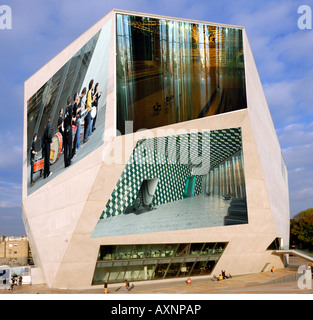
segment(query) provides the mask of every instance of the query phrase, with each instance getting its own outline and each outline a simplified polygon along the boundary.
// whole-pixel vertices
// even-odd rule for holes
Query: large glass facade
[[[125,121],[133,121],[135,131],[144,128],[148,129],[236,110],[247,108],[246,96],[242,29],[166,20],[117,14],[117,128],[123,135],[125,131]]]
[[[111,283],[117,283],[122,282],[126,279],[133,282],[135,281],[154,280],[191,276],[210,275],[213,271],[216,264],[227,247],[227,243],[197,243],[175,244],[128,245],[114,246],[101,246],[99,252],[97,263],[92,284],[97,285],[102,284],[107,280]]]

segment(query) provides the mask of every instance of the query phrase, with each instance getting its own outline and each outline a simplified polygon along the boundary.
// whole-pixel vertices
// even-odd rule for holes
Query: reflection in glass
[[[170,264],[158,264],[155,270],[154,280],[155,279],[163,279],[168,269],[169,265]]]
[[[147,256],[147,252],[149,247],[149,245],[135,245],[133,249],[132,259],[142,259],[146,257]]]
[[[113,260],[114,258],[114,246],[101,246],[100,249],[98,259],[98,261],[105,260]]]
[[[169,268],[165,277],[166,278],[175,278],[178,274],[180,270],[181,264],[182,263],[172,263]]]
[[[110,275],[111,267],[102,267],[97,265],[97,268],[95,270],[93,281],[94,284],[103,283],[107,280],[108,280]]]
[[[184,22],[163,20],[117,14],[117,128],[123,135],[125,131],[125,121],[134,121],[134,131],[143,128],[148,129],[217,114],[246,108],[245,78],[242,31],[241,29]]]
[[[116,266],[112,267],[110,271],[110,274],[108,279],[111,283],[116,282],[123,282],[125,278],[125,274],[127,265],[129,263],[125,262],[123,263],[121,262],[119,263],[117,263]]]
[[[155,269],[155,261],[144,261],[144,263],[143,268],[140,269],[137,280],[139,281],[150,280],[153,278],[153,274]],[[135,281],[134,279],[130,278],[129,278],[130,280]]]
[[[217,243],[215,247],[215,250],[212,252],[215,254],[221,254],[224,250],[226,246],[226,244],[224,243]]]
[[[154,258],[166,257],[165,256],[165,254],[163,250],[164,246],[163,244],[158,244],[156,245],[150,245],[149,252],[149,257]]]
[[[207,263],[207,261],[199,261],[201,262],[196,262],[193,268],[191,276],[192,275],[194,276],[201,275]]]
[[[178,257],[187,256],[189,253],[190,248],[190,244],[180,244],[178,247],[177,251],[175,256]]]
[[[212,260],[210,261],[208,261],[203,271],[202,275],[210,275],[212,272],[216,264],[216,261]]]
[[[133,246],[123,245],[119,246],[118,246],[115,254],[116,254],[115,258],[121,260],[124,259],[130,259],[132,255],[133,251]]]
[[[205,244],[203,249],[202,254],[211,255],[216,245],[216,243],[208,243],[206,244]]]
[[[124,277],[126,278],[124,279],[132,279],[135,281],[136,281],[143,267],[143,261],[130,261],[125,273]]]
[[[228,195],[234,198],[245,198],[246,196],[244,170],[243,155],[241,150],[234,155],[229,158],[210,170],[209,174],[205,177],[206,187],[206,193],[215,196],[223,196]]]
[[[189,276],[190,273],[194,264],[194,262],[186,262],[181,265],[180,274],[179,272],[179,277],[184,277]]]
[[[194,255],[199,256],[201,253],[203,246],[204,246],[203,243],[193,243],[195,244],[191,244],[190,255]]]
[[[166,244],[164,247],[165,257],[173,257],[176,251],[177,247],[177,245],[170,244]]]

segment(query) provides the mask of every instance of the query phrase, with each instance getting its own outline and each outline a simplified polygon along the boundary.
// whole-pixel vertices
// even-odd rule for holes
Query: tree
[[[306,249],[313,250],[313,208],[305,210],[299,213],[292,219],[291,220],[290,236],[291,242],[301,249]]]

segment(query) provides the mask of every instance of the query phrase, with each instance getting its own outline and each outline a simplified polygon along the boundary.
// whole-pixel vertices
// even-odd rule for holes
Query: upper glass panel
[[[133,121],[134,131],[144,128],[149,129],[231,111],[247,108],[246,96],[244,62],[242,30],[240,29],[150,18],[117,14],[117,129],[125,135],[125,121]]]

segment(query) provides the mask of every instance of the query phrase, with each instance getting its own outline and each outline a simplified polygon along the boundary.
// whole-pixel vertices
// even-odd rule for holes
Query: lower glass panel
[[[210,275],[226,248],[228,243],[199,243],[185,244],[166,244],[111,246],[101,246],[99,252],[98,259],[95,270],[92,285],[98,285],[102,284],[107,280],[111,283],[121,283],[127,280],[132,282],[137,281],[156,280],[192,276]],[[145,255],[146,259],[142,259]]]

